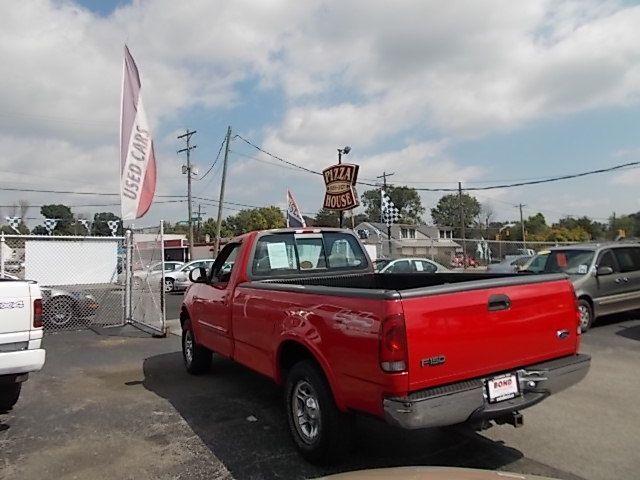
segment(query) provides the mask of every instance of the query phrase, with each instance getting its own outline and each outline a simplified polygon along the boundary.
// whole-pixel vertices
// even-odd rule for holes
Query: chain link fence
[[[151,330],[155,333],[164,335],[166,329],[165,324],[166,316],[164,279],[165,269],[165,258],[163,224],[156,227],[134,229],[127,232],[127,244],[130,250],[131,265],[129,269],[130,273],[127,286],[130,293],[126,296],[129,303],[127,311],[129,321],[134,324]]]
[[[46,331],[54,331],[85,328],[93,325],[120,326],[125,324],[124,308],[125,284],[124,258],[126,250],[124,237],[94,237],[15,235],[1,235],[0,240],[0,277],[38,281],[41,288],[43,300],[43,320]]]
[[[547,250],[553,247],[575,244],[577,242],[549,242],[529,241],[525,242],[519,241],[487,240],[482,239],[454,239],[452,240],[461,246],[457,250],[455,258],[450,259],[451,263],[461,264],[456,266],[461,266],[463,252],[467,263],[472,263],[472,266],[485,266],[492,263],[497,263],[509,257],[525,255],[532,256],[539,252]]]

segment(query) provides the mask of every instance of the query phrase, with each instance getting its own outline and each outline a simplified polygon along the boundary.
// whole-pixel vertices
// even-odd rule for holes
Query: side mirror
[[[206,270],[204,267],[198,267],[189,271],[189,279],[194,283],[205,283],[207,279],[207,275]]]
[[[614,272],[612,268],[608,266],[602,266],[597,268],[596,275],[599,276],[605,276],[613,274]]]

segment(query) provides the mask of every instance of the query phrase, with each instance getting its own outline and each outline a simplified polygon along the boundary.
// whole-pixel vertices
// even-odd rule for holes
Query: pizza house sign
[[[359,202],[355,186],[359,169],[359,165],[349,164],[338,164],[327,168],[322,172],[324,179],[326,191],[323,206],[325,209],[342,211],[352,209],[358,206]]]

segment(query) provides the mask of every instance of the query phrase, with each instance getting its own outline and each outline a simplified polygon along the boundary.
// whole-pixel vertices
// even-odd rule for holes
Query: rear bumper
[[[385,418],[388,423],[408,429],[427,428],[459,424],[467,421],[495,419],[515,411],[522,410],[538,403],[550,395],[563,390],[577,383],[585,377],[590,366],[590,355],[579,354],[530,366],[507,373],[518,373],[520,394],[512,399],[496,403],[489,403],[487,399],[485,378],[471,380],[415,392],[405,397],[386,398],[383,402]]]
[[[4,352],[0,353],[0,375],[20,374],[37,371],[41,370],[45,362],[45,349],[33,349],[31,350],[26,350],[10,352]]]

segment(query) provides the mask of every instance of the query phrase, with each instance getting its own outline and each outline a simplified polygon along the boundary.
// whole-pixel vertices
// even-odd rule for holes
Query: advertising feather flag
[[[120,143],[121,173],[120,191],[122,216],[122,220],[132,220],[144,216],[150,208],[155,194],[156,182],[156,163],[152,139],[141,96],[141,83],[137,65],[125,44],[121,106]]]

